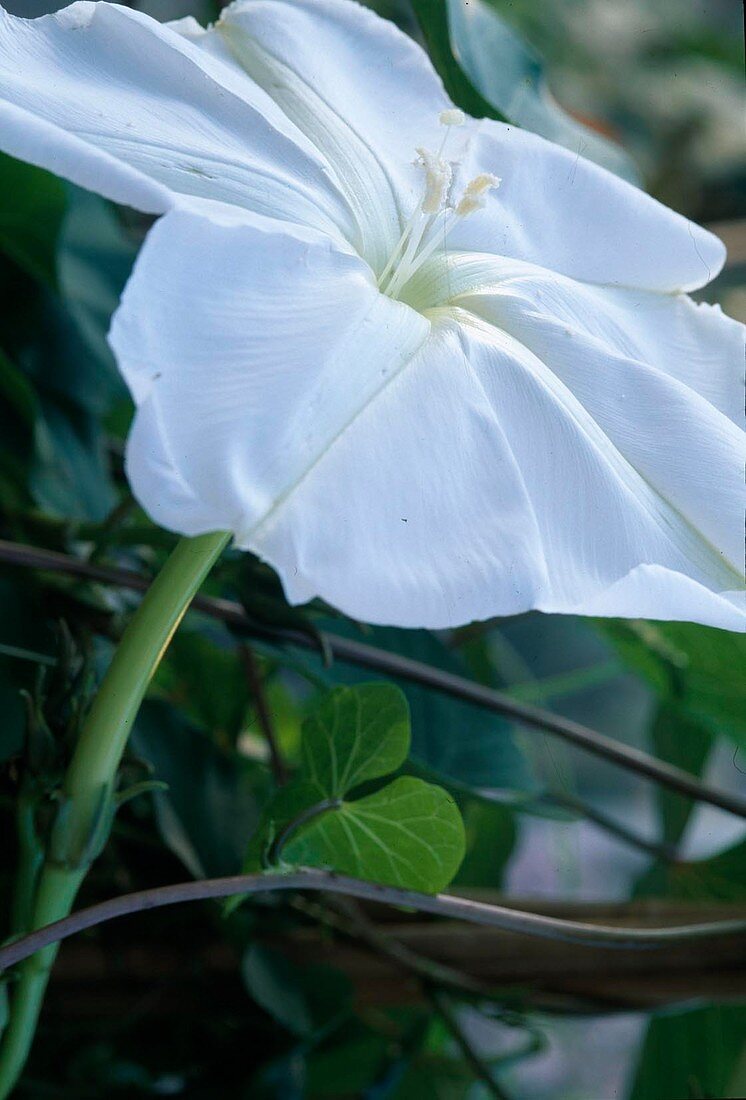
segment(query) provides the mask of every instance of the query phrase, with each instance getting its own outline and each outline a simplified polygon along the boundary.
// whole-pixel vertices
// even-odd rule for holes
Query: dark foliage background
[[[493,998],[457,996],[448,1008],[410,976],[396,976],[368,950],[353,949],[362,929],[326,903],[284,898],[224,912],[210,903],[152,913],[101,928],[65,945],[51,986],[39,1038],[18,1096],[40,1098],[109,1096],[455,1098],[489,1096],[454,1035],[454,1020],[513,1100],[656,1100],[746,1093],[744,970],[692,958],[688,969],[702,968],[701,987],[680,977],[621,981],[600,955],[582,996],[560,977],[562,952],[551,959],[521,939],[505,950],[523,955],[523,978],[506,978]],[[132,409],[103,337],[147,224],[139,217],[3,156],[0,160],[0,537],[152,575],[175,543],[134,505],[122,474],[122,449]],[[487,1],[507,28],[489,81],[472,42],[455,43],[468,79],[448,55],[441,0],[382,0],[375,6],[426,41],[460,90],[510,114],[510,75],[536,90],[531,124],[560,136],[580,122],[590,127],[588,141],[619,141],[649,190],[682,212],[717,227],[730,245],[730,266],[706,294],[735,316],[746,317],[746,168],[743,145],[743,55],[739,7],[730,0],[637,0]],[[412,748],[405,772],[438,781],[455,795],[466,823],[468,848],[453,888],[476,889],[542,907],[659,899],[661,912],[746,902],[746,838],[740,821],[658,789],[641,778],[460,702],[406,685],[412,717]],[[249,557],[227,554],[206,591],[242,599],[257,623],[346,634],[498,687],[649,751],[729,790],[746,790],[746,639],[690,625],[608,622],[529,615],[447,635],[364,628],[315,605],[300,614],[286,607],[275,579]],[[132,739],[126,771],[133,782],[152,776],[168,787],[136,796],[118,815],[110,841],[85,885],[81,903],[182,878],[236,872],[274,785],[261,707],[267,710],[287,769],[299,763],[301,721],[326,687],[370,680],[360,669],[234,633],[204,616],[190,613],[159,672]],[[137,598],[113,586],[0,564],[0,888],[7,899],[16,855],[14,815],[25,738],[36,736],[38,782],[52,784],[64,763],[71,730]],[[406,925],[409,945],[459,964],[465,973],[500,972],[496,940],[472,941],[425,921],[374,913],[384,930]],[[161,18],[216,14],[209,4],[156,0],[138,5]],[[23,15],[59,7],[34,1],[6,5]],[[621,157],[600,142],[599,156]],[[558,103],[543,98],[547,79]]]

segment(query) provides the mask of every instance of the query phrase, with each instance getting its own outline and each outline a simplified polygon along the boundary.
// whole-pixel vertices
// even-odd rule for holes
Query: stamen
[[[440,124],[447,127],[456,126],[460,126],[464,124],[466,117],[463,111],[457,108],[443,110],[439,116],[439,120]]]
[[[498,188],[502,180],[493,174],[485,173],[477,176],[468,184],[461,199],[456,208],[457,216],[464,217],[471,213],[484,207],[489,190]]]
[[[419,163],[425,170],[426,175],[425,194],[421,204],[422,211],[428,214],[436,214],[442,209],[451,183],[452,171],[450,164],[423,148],[418,148]]]
[[[440,147],[436,155],[424,148],[418,148],[415,165],[423,169],[425,174],[424,194],[405,227],[378,280],[379,289],[384,293],[394,298],[439,246],[445,250],[446,237],[455,223],[485,206],[488,193],[500,185],[500,178],[490,173],[480,174],[469,182],[454,209],[451,198],[453,179],[453,166],[442,157],[450,128],[462,125],[466,117],[462,111],[455,108],[440,112],[439,121],[447,129]]]

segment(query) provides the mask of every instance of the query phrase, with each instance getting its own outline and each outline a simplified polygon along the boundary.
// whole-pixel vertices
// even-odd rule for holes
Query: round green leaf
[[[464,828],[458,808],[449,794],[441,788],[412,777],[402,777],[373,794],[330,810],[299,829],[283,848],[283,860],[292,864],[330,868],[342,873],[388,885],[434,893],[444,889],[455,875],[465,852]]]
[[[338,798],[365,782],[390,774],[403,764],[409,751],[410,729],[408,705],[402,691],[390,684],[374,683],[351,687],[339,687],[330,692],[304,723],[303,734],[303,759],[305,776],[318,786],[324,797]]]

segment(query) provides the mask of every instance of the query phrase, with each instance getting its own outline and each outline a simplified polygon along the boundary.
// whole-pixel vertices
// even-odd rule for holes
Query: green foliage
[[[683,861],[656,865],[638,880],[635,890],[637,896],[656,897],[665,896],[686,901],[739,902],[746,900],[746,839],[707,859]]]
[[[709,755],[713,740],[712,730],[702,721],[676,701],[661,703],[652,725],[651,733],[652,741],[656,754],[662,759],[696,775],[701,775]],[[662,827],[662,838],[665,843],[675,845],[681,838],[694,805],[691,799],[665,788],[661,788],[656,792]]]
[[[406,700],[401,693],[385,684],[367,684],[354,688],[339,688],[329,693],[309,716],[304,726],[302,747],[305,774],[323,796],[330,799],[341,798],[363,783],[388,775],[402,765],[406,758],[410,742],[409,715]]]
[[[428,776],[448,786],[501,789],[522,795],[536,791],[537,783],[524,754],[518,746],[509,723],[484,709],[401,679],[392,679],[406,697],[410,709],[412,738],[410,755],[413,766],[424,769]],[[427,631],[376,627],[367,629],[362,639],[369,644],[448,672],[467,676],[469,670],[461,657],[440,638]],[[358,683],[368,675],[372,680],[376,675],[337,661],[328,669],[321,662],[303,658],[313,674],[328,683]],[[342,622],[329,622],[328,628],[347,637],[361,637],[353,625]]]
[[[216,629],[207,632],[185,629],[177,634],[170,647],[168,659],[162,667],[156,685],[178,704],[180,710],[204,729],[210,730],[214,738],[233,746],[244,727],[251,704],[250,690],[245,673],[237,657],[235,644],[227,631]]]
[[[450,883],[464,855],[464,830],[454,799],[441,788],[412,777],[401,777],[365,796],[348,800],[347,796],[362,785],[390,774],[404,763],[409,749],[409,719],[406,701],[400,690],[389,684],[366,684],[356,688],[338,687],[325,696],[304,722],[301,772],[291,785],[278,791],[266,809],[261,824],[250,846],[245,868],[257,868],[266,862],[323,867],[386,884],[435,893]]]
[[[5,445],[0,451],[0,490],[2,500],[16,508],[27,506],[30,502],[28,465],[34,452],[34,438],[36,421],[39,414],[38,403],[33,388],[25,377],[0,349],[0,432]]]
[[[0,194],[13,200],[0,202],[0,250],[12,259],[30,275],[52,285],[56,282],[56,245],[67,202],[66,188],[62,181],[45,171],[0,153]]]
[[[489,102],[472,83],[457,60],[453,48],[449,32],[448,13],[446,0],[412,0],[412,6],[417,16],[431,59],[439,74],[451,99],[466,112],[475,117],[490,117],[502,121],[508,121],[497,105]]]
[[[715,1005],[656,1017],[649,1027],[629,1100],[681,1100],[685,1098],[737,1096],[727,1088],[742,1050],[746,1033],[746,1007],[737,1005]]]
[[[352,989],[350,983],[342,973],[327,966],[293,967],[282,954],[275,950],[255,944],[246,951],[242,961],[242,975],[249,991],[258,1003],[288,1030],[300,1038],[321,1040],[350,1014],[352,1006]]]
[[[626,179],[638,182],[639,176],[629,156],[619,147],[575,119],[561,108],[550,92],[542,60],[502,16],[503,12],[509,17],[511,5],[500,0],[411,0],[423,29],[432,58],[452,99],[468,113],[478,117],[492,117],[525,128],[583,155]]]
[[[475,799],[467,799],[462,809],[465,830],[466,854],[457,874],[456,883],[459,887],[497,888],[503,885],[505,867],[513,851],[518,833],[516,815],[509,808],[498,803]]]
[[[196,878],[237,873],[241,865],[243,838],[254,830],[259,818],[258,800],[261,796],[263,783],[253,767],[228,750],[220,749],[208,735],[189,723],[178,710],[164,702],[154,700],[145,704],[140,713],[131,743],[134,754],[148,765],[153,778],[165,782],[167,789],[154,795],[157,823],[165,843]]]
[[[714,732],[721,732],[732,738],[739,746],[746,748],[746,635],[733,633],[686,623],[659,623],[610,621],[600,623],[601,628],[615,644],[622,659],[647,679],[653,689],[664,699],[674,698],[677,705]]]
[[[283,847],[283,860],[298,865],[327,867],[346,874],[391,885],[435,894],[446,887],[456,872],[464,854],[464,833],[459,811],[452,797],[443,789],[412,777],[403,777],[395,780],[379,791],[326,812],[300,829]]]

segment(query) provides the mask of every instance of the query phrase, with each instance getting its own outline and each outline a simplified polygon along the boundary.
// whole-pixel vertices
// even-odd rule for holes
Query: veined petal
[[[226,8],[214,28],[201,40],[207,45],[218,35],[250,76],[269,93],[286,114],[326,156],[357,216],[363,240],[362,251],[377,271],[384,264],[422,193],[422,175],[412,166],[417,145],[437,149],[444,135],[437,116],[451,105],[425,52],[392,24],[352,0],[238,0]],[[459,153],[461,144],[454,133],[448,155]]]
[[[327,454],[259,536],[254,546],[281,570],[289,597],[299,601],[317,593],[349,614],[372,621],[438,627],[535,608],[550,612],[693,619],[729,629],[744,629],[746,615],[737,595],[729,591],[738,581],[716,553],[615,449],[577,399],[535,356],[515,340],[468,314],[434,313],[432,336],[412,363]],[[313,520],[334,499],[332,518],[323,528]]]
[[[716,538],[728,543],[740,511],[732,472],[738,460],[738,428],[691,391],[688,403],[682,385],[651,369],[649,380],[627,363],[644,397],[626,391],[619,407],[605,397],[604,366],[611,374],[610,390],[619,398],[617,363],[596,356],[588,371],[595,369],[596,384],[580,384],[583,356],[593,349],[579,347],[577,372],[560,378],[558,361],[553,360],[557,373],[522,342],[476,317],[456,310],[462,321],[471,359],[500,413],[534,506],[547,560],[551,563],[548,586],[535,605],[541,610],[654,618],[690,618],[731,629],[746,628],[746,620],[734,594],[744,583],[740,571]],[[658,424],[658,439],[652,440],[657,414],[644,406],[655,399],[672,400],[671,425]],[[705,472],[697,474],[685,453],[692,447]],[[708,510],[704,496],[707,486],[717,499],[717,507]],[[698,428],[717,433],[714,440],[698,438]],[[682,409],[691,416],[688,435],[682,423]],[[680,462],[685,466],[684,478],[677,481],[675,467]],[[686,498],[687,476],[694,480]],[[632,439],[637,429],[643,442]],[[723,442],[735,446],[734,455]]]
[[[489,195],[484,209],[464,220],[451,231],[448,244],[456,250],[485,252],[525,260],[582,281],[670,292],[695,289],[711,281],[723,266],[726,250],[717,237],[667,208],[631,184],[586,159],[529,132],[484,119],[461,168],[463,180],[486,172],[500,176],[501,186]]]
[[[417,351],[430,329],[424,317],[379,293],[367,265],[320,234],[248,214],[237,217],[213,209],[208,219],[185,210],[173,210],[156,224],[144,246],[113,322],[110,341],[139,407],[128,450],[128,471],[135,494],[155,521],[189,535],[222,528],[233,532],[240,546],[252,545],[254,530],[269,519],[335,441]],[[323,510],[314,517],[321,526],[328,521]]]
[[[351,238],[356,231],[348,205],[333,182],[323,157],[252,80],[147,16],[109,3],[78,2],[58,13],[33,20],[20,19],[0,10],[0,149],[51,170],[91,190],[152,213],[163,212],[183,195],[233,204]]]
[[[610,353],[637,360],[671,376],[696,393],[741,428],[744,424],[744,369],[746,327],[723,313],[720,306],[694,302],[689,296],[581,283],[536,265],[492,254],[449,252],[427,262],[404,289],[402,300],[414,300],[422,310],[454,303],[468,309],[493,309],[489,304],[496,295],[493,316],[498,327],[504,327],[497,317],[503,304],[506,324],[511,301],[525,321],[543,317],[563,327],[558,346],[563,345],[564,328],[603,344]]]
[[[317,594],[355,619],[404,627],[445,628],[496,615],[513,615],[534,606],[547,586],[547,569],[537,519],[521,472],[495,406],[465,353],[457,325],[440,324],[408,366],[357,419],[253,538],[250,546],[279,570],[289,600],[300,603]]]
[[[634,467],[564,382],[519,341],[456,306],[424,316],[378,293],[367,266],[319,235],[248,215],[207,219],[176,210],[157,223],[146,244],[112,330],[112,345],[140,404],[128,451],[128,468],[135,494],[156,521],[188,534],[225,528],[277,568],[292,602],[319,595],[355,618],[404,626],[446,627],[479,618],[528,610],[694,619],[730,629],[744,628],[734,574],[711,543]]]
[[[494,285],[457,295],[451,300],[511,335],[541,361],[566,386],[605,435],[608,441],[663,499],[667,501],[734,569],[734,586],[742,576],[744,491],[743,472],[746,448],[742,414],[737,413],[744,352],[744,327],[706,306],[698,307],[685,298],[586,286],[512,261],[494,265]],[[728,417],[691,385],[700,380],[727,405]],[[474,260],[465,257],[463,265],[448,265],[470,269]]]

